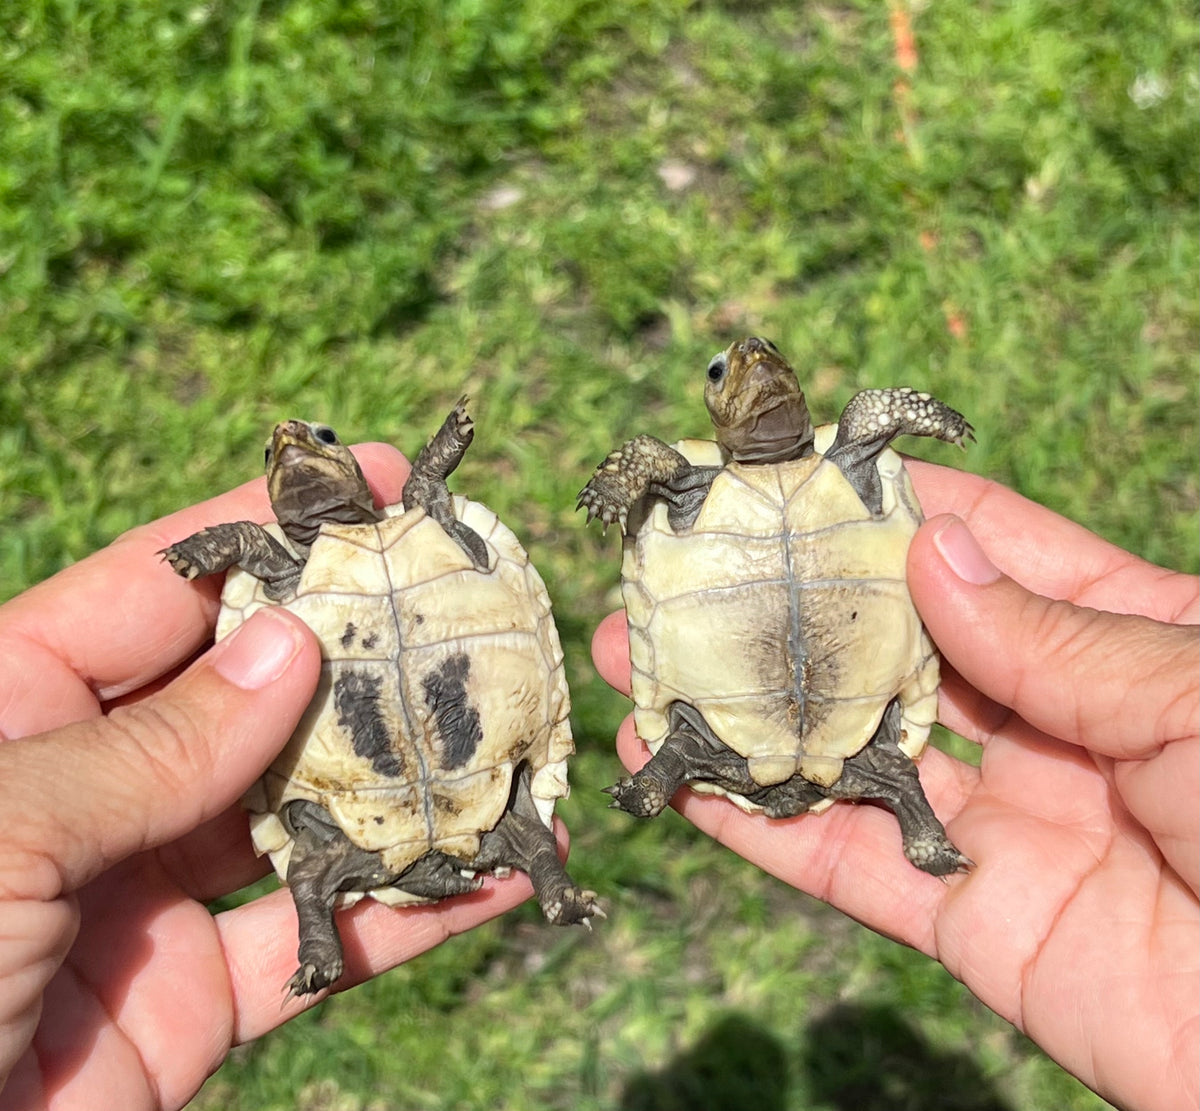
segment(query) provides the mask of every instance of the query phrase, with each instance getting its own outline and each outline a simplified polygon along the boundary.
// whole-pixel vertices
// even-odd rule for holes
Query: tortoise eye
[[[323,443],[329,445],[333,445],[338,443],[338,438],[334,430],[326,426],[316,426],[313,431],[314,436]]]
[[[719,382],[725,373],[727,368],[727,362],[723,353],[714,357],[707,369],[707,376],[710,382]]]
[[[269,466],[272,456],[272,447],[268,444],[264,451],[264,466]]]

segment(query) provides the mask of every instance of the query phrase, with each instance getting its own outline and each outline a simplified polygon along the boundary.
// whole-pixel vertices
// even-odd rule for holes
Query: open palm
[[[912,474],[927,512],[946,515],[924,525],[910,551],[909,576],[914,599],[944,656],[939,718],[950,728],[984,746],[979,769],[929,749],[920,762],[922,784],[955,843],[978,864],[973,873],[941,882],[905,864],[894,819],[875,807],[836,806],[824,815],[775,820],[744,814],[726,801],[681,791],[674,804],[689,820],[765,870],[939,960],[978,996],[1099,1093],[1126,1106],[1172,1110],[1197,1107],[1200,1034],[1200,829],[1200,740],[1200,643],[1193,623],[1199,618],[1197,580],[1155,568],[994,483],[944,468],[913,463]],[[603,622],[592,646],[602,676],[628,694],[629,672],[623,614]],[[618,734],[618,752],[632,770],[648,758],[629,717]]]
[[[262,877],[269,867],[252,853],[246,816],[236,800],[283,746],[315,688],[320,661],[317,642],[297,619],[266,610],[201,657],[217,614],[219,583],[186,584],[155,554],[168,543],[216,521],[269,518],[265,484],[261,480],[125,535],[112,545],[0,607],[0,824],[0,1109],[173,1108],[186,1103],[232,1047],[282,1023],[314,1001],[284,997],[284,982],[295,967],[296,917],[291,897],[280,890],[213,917],[204,904]],[[368,899],[343,917],[347,967],[339,991],[522,902],[532,891],[524,875],[515,875],[438,906],[391,909]],[[366,445],[357,453],[381,503],[396,502],[408,467],[399,453],[385,445]],[[272,682],[263,682],[262,669],[280,643],[289,654]]]

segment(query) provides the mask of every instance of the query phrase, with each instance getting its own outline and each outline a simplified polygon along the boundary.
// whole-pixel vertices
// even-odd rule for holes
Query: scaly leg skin
[[[798,774],[780,783],[746,793],[746,799],[762,807],[764,814],[772,818],[786,818],[805,813],[818,802],[828,797],[828,792],[819,786],[808,781]]]
[[[299,968],[285,986],[292,997],[316,993],[333,984],[343,974],[343,952],[335,920],[336,897],[343,892],[363,892],[390,885],[424,899],[433,900],[478,890],[483,880],[463,874],[464,863],[438,851],[430,851],[398,875],[384,864],[381,855],[355,846],[323,807],[306,800],[289,803],[283,816],[296,841],[286,877],[299,917]]]
[[[299,926],[299,968],[285,986],[290,997],[319,993],[341,977],[344,967],[342,946],[335,922],[335,901],[341,891],[363,891],[385,885],[392,877],[377,853],[370,853],[355,847],[343,833],[327,841],[306,828],[297,837],[288,869],[287,882],[297,911]]]
[[[974,440],[973,428],[960,413],[928,394],[906,387],[862,390],[852,398],[839,418],[837,436],[826,457],[838,465],[872,512],[881,513],[882,493],[876,465],[879,454],[898,436],[904,434],[937,438],[961,447]]]
[[[516,779],[509,808],[494,828],[482,837],[479,853],[469,867],[490,872],[506,868],[516,868],[528,874],[546,921],[556,925],[582,924],[589,927],[591,917],[607,917],[593,892],[582,889],[571,880],[558,857],[556,841],[552,831],[542,823],[534,804],[529,786],[529,769],[526,765]]]
[[[831,797],[845,799],[869,799],[878,801],[893,811],[900,825],[904,854],[917,868],[939,877],[970,870],[975,865],[951,843],[942,824],[933,812],[921,786],[915,762],[898,748],[901,715],[899,700],[892,700],[875,736],[863,750],[845,762],[841,778],[828,790]]]
[[[455,895],[468,894],[481,889],[483,878],[464,873],[473,872],[464,861],[441,852],[434,850],[419,859],[389,885],[423,899],[435,901]]]
[[[419,453],[403,490],[402,499],[406,511],[421,506],[466,553],[478,570],[486,572],[488,568],[487,546],[478,534],[453,515],[453,504],[446,480],[462,461],[474,435],[473,422],[466,409],[467,398],[460,399],[437,432]]]
[[[598,467],[579,495],[576,509],[586,508],[588,523],[599,517],[605,529],[618,520],[624,533],[629,509],[639,500],[647,495],[663,497],[668,503],[670,525],[677,532],[691,526],[698,514],[714,478],[721,468],[694,466],[679,452],[652,436],[641,434],[610,453]]]
[[[159,552],[176,573],[189,580],[224,571],[236,565],[263,581],[267,596],[277,601],[289,595],[298,583],[303,564],[294,557],[260,525],[246,520],[207,527]]]
[[[650,818],[660,814],[680,787],[688,783],[700,781],[712,783],[737,794],[747,795],[760,789],[750,775],[746,760],[721,742],[713,733],[699,711],[685,702],[672,703],[669,713],[670,731],[655,754],[637,773],[604,790],[614,798],[610,808],[621,809],[636,817]]]

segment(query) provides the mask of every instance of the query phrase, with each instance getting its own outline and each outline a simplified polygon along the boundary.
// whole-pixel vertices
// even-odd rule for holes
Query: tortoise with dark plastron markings
[[[589,520],[620,521],[625,536],[622,576],[629,631],[636,730],[654,755],[642,770],[609,789],[616,806],[643,817],[658,814],[682,785],[729,796],[742,808],[780,818],[826,807],[835,799],[871,799],[890,807],[899,820],[905,854],[915,866],[939,876],[972,866],[951,843],[923,793],[913,760],[923,749],[937,711],[938,658],[908,594],[905,568],[908,545],[923,516],[901,459],[888,446],[897,434],[929,435],[961,446],[973,434],[961,414],[928,395],[907,388],[865,390],[853,397],[836,425],[814,430],[795,373],[771,342],[752,337],[733,344],[709,363],[705,397],[718,440],[686,441],[674,448],[646,434],[629,441],[602,462],[579,497]]]
[[[574,885],[559,861],[551,825],[555,801],[567,794],[566,760],[573,750],[562,655],[545,586],[515,536],[484,506],[450,494],[445,481],[472,442],[473,426],[461,401],[416,459],[399,504],[378,511],[356,460],[328,426],[292,420],[277,425],[267,454],[267,481],[277,526],[240,522],[213,526],[168,547],[163,554],[174,570],[188,579],[229,569],[217,631],[218,639],[265,605],[281,604],[304,619],[323,644],[322,674],[318,691],[288,745],[247,796],[253,839],[291,889],[299,919],[299,969],[287,985],[293,995],[318,992],[338,979],[344,964],[333,909],[369,894],[386,903],[426,902],[479,888],[482,873],[518,868],[528,874],[547,920],[567,925],[602,914],[593,894]]]

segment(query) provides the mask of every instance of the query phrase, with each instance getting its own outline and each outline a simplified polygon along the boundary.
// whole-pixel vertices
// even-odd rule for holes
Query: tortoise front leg
[[[488,569],[487,547],[477,532],[454,517],[452,498],[445,480],[462,461],[474,435],[473,423],[467,411],[465,396],[456,405],[437,432],[419,453],[403,489],[402,499],[405,510],[420,507],[454,539],[481,572]]]
[[[862,498],[865,505],[875,513],[882,512],[882,490],[875,464],[880,454],[897,436],[906,434],[933,437],[964,448],[967,440],[974,440],[973,428],[960,413],[928,394],[906,387],[862,390],[851,399],[839,419],[836,437],[825,457],[837,464]]]
[[[599,517],[605,528],[617,520],[625,531],[628,511],[636,502],[647,495],[661,497],[668,502],[669,524],[678,533],[694,523],[719,468],[693,465],[678,451],[653,436],[641,434],[610,453],[598,467],[578,497],[577,508],[586,508],[588,523]]]
[[[247,521],[212,525],[158,552],[176,573],[189,580],[224,571],[236,565],[263,581],[267,596],[278,601],[294,590],[304,566],[260,525]]]

